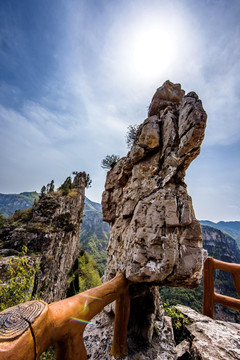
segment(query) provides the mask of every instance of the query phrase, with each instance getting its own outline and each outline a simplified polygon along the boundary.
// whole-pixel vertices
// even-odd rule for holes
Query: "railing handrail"
[[[43,305],[42,313],[32,322],[25,319],[29,324],[29,328],[21,334],[11,340],[7,336],[0,334],[0,360],[24,360],[38,359],[41,353],[51,344],[57,343],[57,360],[86,360],[87,356],[83,341],[83,332],[87,323],[109,303],[116,299],[114,333],[111,353],[115,358],[119,358],[127,354],[127,330],[130,307],[130,300],[128,290],[130,284],[122,274],[118,274],[115,278],[96,288],[90,289],[80,294],[49,305]],[[231,264],[208,257],[204,264],[204,283],[203,306],[203,314],[213,318],[215,302],[235,309],[240,310],[240,300],[219,294],[214,291],[214,269],[224,270],[230,272],[233,276],[235,287],[240,295],[240,264]],[[73,322],[77,320],[82,323]]]
[[[82,293],[48,305],[41,301],[34,301],[23,304],[4,310],[1,314],[4,327],[0,333],[0,360],[37,360],[43,352],[51,345],[56,344],[56,360],[87,360],[87,355],[83,340],[83,333],[86,325],[96,314],[100,313],[106,305],[116,300],[114,331],[111,353],[115,358],[119,358],[127,354],[127,328],[130,310],[130,300],[128,290],[130,283],[120,272],[115,277],[115,278],[95,288],[87,290]],[[32,315],[32,308],[37,306],[41,302],[40,310],[35,312],[36,316]],[[16,322],[16,317],[20,322],[20,327]],[[23,321],[25,328],[21,327]]]
[[[214,317],[214,303],[218,303],[224,306],[226,306],[240,311],[240,300],[227,296],[219,294],[214,291],[214,270],[221,270],[229,272],[232,274],[235,287],[238,294],[240,297],[240,264],[223,262],[224,261],[217,260],[209,256],[205,261],[204,265],[203,284],[203,311],[202,309],[203,314],[212,318]]]

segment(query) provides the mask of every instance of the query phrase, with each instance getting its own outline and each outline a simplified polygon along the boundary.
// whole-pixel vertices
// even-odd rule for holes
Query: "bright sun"
[[[158,74],[164,72],[167,68],[173,64],[176,55],[177,55],[176,51],[177,45],[176,36],[174,32],[159,25],[150,24],[147,29],[141,29],[134,34],[130,40],[132,44],[131,48],[132,50],[129,56],[130,63],[129,64],[134,72],[136,72],[136,75],[140,76],[144,78],[152,78]]]
[[[136,17],[129,22],[116,29],[113,36],[114,45],[111,59],[115,70],[121,79],[127,78],[137,83],[144,82],[145,84],[150,83],[157,78],[171,76],[173,70],[183,65],[183,59],[186,59],[186,55],[191,42],[190,39],[192,31],[188,31],[183,17],[175,16],[173,13],[170,19],[163,15],[161,16],[152,13],[146,14],[140,17]]]

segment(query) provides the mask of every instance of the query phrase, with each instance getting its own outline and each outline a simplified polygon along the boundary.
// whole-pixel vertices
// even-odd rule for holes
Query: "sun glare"
[[[141,76],[143,78],[153,78],[156,74],[163,73],[166,69],[172,65],[176,56],[177,43],[175,34],[171,31],[169,29],[165,29],[159,25],[157,26],[151,25],[146,29],[141,29],[134,34],[130,40],[132,43],[131,49],[132,49],[131,53],[129,54],[130,66],[137,76]]]
[[[185,66],[186,62],[189,62],[189,53],[193,54],[194,44],[194,29],[188,21],[186,15],[173,10],[170,17],[162,11],[155,14],[152,10],[151,13],[139,14],[127,22],[119,25],[112,29],[112,37],[110,43],[110,52],[106,51],[110,60],[109,64],[112,68],[117,81],[121,83],[126,79],[131,82],[138,85],[144,82],[145,86],[150,83],[155,79],[172,77],[173,73]]]

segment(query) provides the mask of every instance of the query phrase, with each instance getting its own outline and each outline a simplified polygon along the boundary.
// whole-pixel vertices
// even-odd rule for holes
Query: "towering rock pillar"
[[[149,108],[148,118],[139,126],[136,139],[126,157],[121,158],[107,174],[105,189],[102,198],[103,219],[111,224],[107,266],[105,273],[105,280],[110,280],[120,269],[133,284],[137,288],[136,283],[147,283],[150,287],[154,285],[182,286],[192,288],[196,287],[200,283],[204,256],[200,223],[195,217],[191,199],[187,192],[187,188],[184,179],[186,170],[191,162],[200,152],[200,146],[204,136],[207,116],[196,93],[190,92],[186,96],[180,85],[167,81],[156,91]],[[135,290],[135,295],[139,290]]]

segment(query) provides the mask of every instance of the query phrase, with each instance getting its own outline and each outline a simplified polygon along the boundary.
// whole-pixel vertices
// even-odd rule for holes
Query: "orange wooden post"
[[[238,294],[240,297],[240,276],[239,278],[240,274],[240,267],[238,270],[238,273],[236,273],[232,274],[234,282],[235,287]]]
[[[49,305],[49,311],[52,317],[52,323],[56,330],[60,330],[59,334],[53,332],[54,339],[57,344],[57,360],[87,360],[87,355],[83,340],[83,334],[86,324],[108,304],[122,296],[128,289],[129,283],[123,275],[119,273],[115,278],[100,286],[86,291],[80,294],[53,304]],[[83,298],[83,302],[80,301],[80,297]]]
[[[130,312],[130,302],[129,291],[124,292],[116,301],[115,310],[114,334],[112,346],[110,354],[117,358],[117,359],[122,357],[128,354],[127,337],[127,333],[128,323]]]
[[[203,314],[212,318],[214,317],[214,260],[212,257],[208,257],[205,262],[204,264],[203,285],[203,308],[202,312]]]
[[[75,335],[75,336],[65,338],[64,341],[58,342],[56,344],[56,359],[59,360],[72,359],[76,359],[87,360],[87,354],[85,346],[83,340],[83,334],[81,331],[80,333]]]

